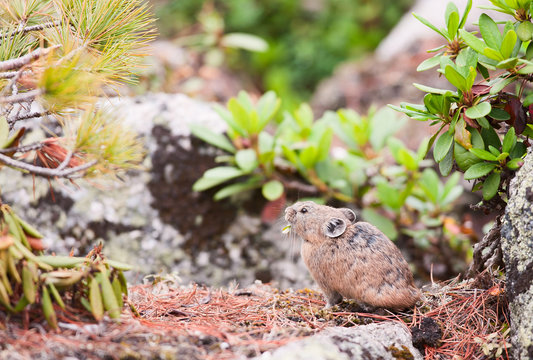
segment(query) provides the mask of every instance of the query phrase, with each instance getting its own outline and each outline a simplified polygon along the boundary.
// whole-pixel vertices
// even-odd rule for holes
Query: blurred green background
[[[259,91],[275,90],[289,109],[301,101],[307,101],[320,80],[330,75],[338,64],[349,59],[356,59],[373,50],[412,4],[414,0],[210,0],[152,0],[161,36],[190,46],[194,45],[206,54],[208,59],[221,58],[230,69],[245,74]],[[268,43],[268,49],[263,52],[252,52],[234,48],[224,48],[222,56],[208,47],[219,47],[221,35],[234,32],[244,33],[260,37]]]

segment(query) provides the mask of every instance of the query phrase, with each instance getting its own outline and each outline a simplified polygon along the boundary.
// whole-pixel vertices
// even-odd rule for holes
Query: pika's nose
[[[291,207],[289,207],[285,209],[285,220],[289,222],[292,222],[296,213],[296,211]]]

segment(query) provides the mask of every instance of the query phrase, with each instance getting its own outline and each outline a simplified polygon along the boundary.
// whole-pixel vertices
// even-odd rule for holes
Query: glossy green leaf
[[[453,85],[460,90],[464,92],[468,91],[467,90],[467,84],[466,80],[453,66],[449,65],[448,64],[445,68],[445,76],[452,85]]]
[[[476,156],[472,153],[459,144],[457,142],[454,147],[454,157],[459,168],[464,171],[466,170],[474,164],[482,161]]]
[[[89,301],[91,312],[96,321],[100,321],[103,319],[104,311],[104,307],[100,287],[99,283],[92,277],[89,281]]]
[[[219,200],[226,198],[233,195],[257,188],[260,186],[260,182],[256,179],[250,179],[249,181],[242,183],[238,183],[226,186],[217,192],[214,196],[214,200],[218,201]]]
[[[436,203],[439,195],[439,188],[440,182],[439,178],[437,174],[433,169],[428,168],[423,171],[421,178],[419,180],[419,185],[424,192],[424,193],[428,198],[431,202]]]
[[[235,159],[236,163],[243,172],[247,173],[251,172],[258,167],[258,162],[256,154],[253,149],[243,149],[236,152]]]
[[[453,40],[452,39],[448,39],[448,35],[444,33],[432,24],[426,19],[419,15],[415,13],[413,13],[413,16],[422,23],[439,34],[445,38],[449,40]]]
[[[282,150],[283,154],[288,161],[298,168],[300,172],[304,172],[305,170],[296,152],[292,149],[285,145],[282,145]]]
[[[509,153],[507,152],[503,152],[497,156],[497,161],[501,163],[502,163],[509,157]]]
[[[57,289],[53,283],[49,283],[48,285],[50,292],[57,303],[62,309],[65,309],[65,305]]]
[[[502,152],[506,152],[510,153],[516,144],[517,140],[514,127],[510,127],[503,140],[502,148]]]
[[[313,123],[314,117],[313,112],[311,108],[308,103],[302,103],[294,113],[294,118],[301,128],[311,128]]]
[[[523,164],[524,160],[520,158],[514,158],[508,162],[506,163],[507,167],[512,170],[517,170]]]
[[[413,83],[413,86],[422,91],[428,93],[444,95],[448,95],[455,94],[455,95],[458,93],[453,93],[448,89],[439,89],[416,83]],[[389,107],[393,108],[395,107],[391,106]]]
[[[105,261],[108,265],[115,269],[123,271],[128,271],[133,269],[134,268],[133,265],[132,265],[107,258],[106,257]]]
[[[385,182],[377,183],[377,193],[378,197],[381,202],[389,207],[394,210],[399,210],[403,204],[400,197],[400,192],[395,188]]]
[[[459,26],[459,28],[463,28],[463,27],[465,24],[468,16],[472,7],[472,0],[468,0],[462,17]]]
[[[492,107],[491,111],[489,115],[492,118],[496,120],[501,121],[509,120],[511,115],[504,110],[499,108]]]
[[[216,133],[205,127],[200,125],[194,124],[190,124],[190,129],[193,135],[210,144],[217,147],[227,151],[231,153],[235,153],[235,148],[227,138],[227,137],[222,134]]]
[[[284,187],[282,183],[280,181],[276,180],[271,180],[263,185],[262,189],[262,193],[265,198],[270,201],[273,201],[281,197],[284,191]]]
[[[494,172],[487,177],[483,183],[483,186],[482,190],[483,198],[485,200],[489,200],[493,198],[497,193],[499,186],[501,178],[501,177],[500,173]]]
[[[496,67],[500,69],[511,69],[515,68],[518,62],[518,58],[514,57],[512,58],[504,59],[496,64]]]
[[[308,169],[313,167],[317,160],[317,158],[318,152],[316,147],[312,145],[310,145],[300,152],[299,158],[304,167]]]
[[[370,122],[368,131],[369,133],[368,139],[373,149],[377,152],[383,149],[386,143],[392,136],[395,133],[404,125],[406,119],[398,117],[394,111],[388,108],[380,108],[369,120]]]
[[[522,142],[521,141],[517,141],[517,142],[510,152],[509,153],[511,158],[522,158],[525,153],[526,153],[527,149],[526,145]]]
[[[465,115],[472,119],[475,119],[483,117],[489,114],[491,110],[491,106],[490,103],[485,101],[486,102],[481,102],[465,110]]]
[[[272,91],[268,91],[260,98],[257,104],[257,111],[260,119],[259,128],[260,131],[264,129],[268,122],[272,119],[279,109],[281,105],[281,100],[277,97],[276,93]]]
[[[466,44],[477,52],[481,54],[483,54],[486,46],[485,43],[474,35],[470,33],[463,29],[459,29],[459,34]]]
[[[47,286],[43,285],[41,293],[41,302],[43,313],[48,324],[52,329],[58,329],[57,318],[52,302]]]
[[[421,72],[432,68],[440,64],[440,59],[441,55],[437,55],[437,56],[432,57],[425,60],[421,63],[418,66],[416,70],[419,72]]]
[[[238,94],[236,99],[246,112],[251,112],[254,108],[252,100],[248,92],[241,90]]]
[[[484,13],[479,17],[479,26],[481,34],[486,44],[493,49],[500,49],[502,42],[502,36],[495,21],[491,17]]]
[[[226,181],[245,174],[243,171],[233,167],[226,166],[222,167],[217,167],[206,171],[200,179],[194,183],[193,187],[193,191],[203,191],[210,188],[220,184]]]
[[[268,44],[265,40],[260,37],[251,34],[245,33],[228,33],[224,34],[220,40],[220,44],[225,47],[234,48],[238,48],[254,52],[265,52],[268,48]]]
[[[329,156],[330,149],[331,143],[333,136],[333,130],[329,127],[324,130],[324,131],[322,135],[318,144],[318,148],[317,161],[322,161],[326,160]]]
[[[434,148],[434,158],[437,163],[443,160],[451,147],[452,146],[454,137],[453,136],[450,132],[446,131],[436,140]]]
[[[438,163],[439,167],[439,170],[443,177],[444,176],[448,176],[450,173],[453,167],[453,158],[454,154],[453,152],[453,148],[451,147],[446,155],[441,162]]]
[[[394,224],[391,220],[384,216],[378,213],[374,210],[370,208],[365,208],[362,212],[362,217],[368,222],[374,225],[386,235],[389,239],[393,240],[397,239],[398,233]]]
[[[533,42],[530,42],[526,50],[526,59],[528,60],[532,60],[533,58]]]
[[[494,128],[490,127],[489,129],[481,129],[481,135],[486,146],[486,147],[491,146],[492,146],[498,149],[501,147],[501,143],[500,139],[498,135],[495,131]]]
[[[212,107],[219,116],[227,123],[229,127],[228,131],[228,135],[233,136],[233,134],[238,134],[242,136],[247,136],[246,131],[241,126],[237,124],[231,112],[226,109],[218,104],[213,104]]]
[[[82,264],[88,260],[84,257],[79,257],[47,255],[42,255],[36,257],[41,262],[47,264],[56,268],[72,268]]]
[[[521,21],[516,30],[517,35],[520,40],[524,42],[528,41],[532,39],[533,31],[533,24],[529,21]]]
[[[231,113],[236,124],[241,128],[247,133],[251,133],[251,126],[249,114],[246,110],[239,102],[236,98],[232,98],[228,101],[227,108]]]
[[[499,51],[488,47],[486,47],[483,52],[483,56],[484,55],[490,59],[496,60],[496,61],[500,62],[504,60],[505,60]]]
[[[457,7],[454,3],[450,2],[449,2],[446,7],[445,12],[445,23],[448,24],[450,20],[450,17],[454,12],[458,14],[458,12],[459,12]]]
[[[457,31],[459,27],[460,18],[456,7],[455,10],[450,13],[447,22],[447,28],[449,39],[454,39],[457,33]],[[453,3],[450,2],[448,5],[452,4],[454,7]]]
[[[115,293],[109,279],[106,271],[102,270],[101,269],[101,273],[97,274],[96,278],[99,283],[101,287],[101,296],[104,307],[108,312],[110,318],[115,319],[120,318],[121,310],[122,310],[115,296]]]
[[[117,300],[119,307],[122,308],[124,304],[123,299],[121,285],[119,280],[117,277],[111,282],[115,297]]]
[[[491,127],[491,126],[486,117],[481,117],[476,119],[475,119],[482,128],[487,129]]]
[[[495,156],[499,156],[501,153],[498,149],[491,145],[488,146],[490,152]]]
[[[496,161],[497,159],[497,157],[491,153],[482,149],[472,148],[468,150],[480,159],[490,161]]]
[[[463,190],[463,186],[459,184],[460,176],[458,172],[454,172],[449,178],[445,185],[444,184],[443,190],[439,197],[439,202],[443,207],[451,203],[455,200],[462,194]]]
[[[515,31],[513,30],[509,30],[505,35],[502,41],[502,42],[500,50],[501,53],[504,58],[509,58],[512,54],[514,48],[517,41],[517,35]]]
[[[467,180],[477,179],[486,175],[496,168],[497,165],[494,163],[481,162],[473,165],[466,170],[464,174],[464,179]]]
[[[405,148],[402,148],[398,153],[399,163],[404,166],[409,170],[413,171],[418,169],[418,162],[416,159],[415,155],[409,150]]]

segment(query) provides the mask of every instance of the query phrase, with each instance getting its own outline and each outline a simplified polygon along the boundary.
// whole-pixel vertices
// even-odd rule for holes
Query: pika
[[[420,299],[420,292],[414,283],[412,273],[398,248],[376,227],[366,222],[356,222],[356,214],[348,208],[335,208],[306,201],[297,203],[285,209],[285,219],[290,223],[290,232],[294,232],[304,240],[302,245],[301,252],[304,261],[312,276],[323,292],[327,300],[326,309],[340,302],[344,296],[370,306],[400,310],[411,307]]]

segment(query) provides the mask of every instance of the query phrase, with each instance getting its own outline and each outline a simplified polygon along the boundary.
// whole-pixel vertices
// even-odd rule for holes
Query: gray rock
[[[533,158],[531,147],[525,159],[524,164],[512,181],[510,187],[510,197],[506,208],[501,231],[501,243],[506,272],[506,289],[510,306],[511,336],[512,350],[515,359],[533,359],[533,353],[533,300]]]
[[[382,359],[387,360],[394,360],[399,358],[410,359],[423,359],[420,351],[413,347],[410,331],[397,322],[383,322],[349,328],[339,327],[329,328],[318,334],[302,340],[288,344],[271,352],[265,353],[255,359],[262,360],[347,360],[353,359],[364,360]]]
[[[213,192],[194,193],[191,186],[207,169],[215,166],[214,157],[218,151],[190,135],[188,123],[201,124],[216,132],[224,132],[225,124],[207,103],[199,102],[179,94],[150,94],[134,98],[112,98],[106,105],[123,120],[126,125],[140,134],[147,153],[143,171],[133,171],[123,176],[124,183],[106,183],[99,188],[80,181],[80,188],[53,181],[53,201],[48,182],[40,177],[36,179],[34,192],[31,177],[4,167],[0,173],[2,201],[13,206],[19,215],[33,224],[45,234],[45,245],[58,254],[68,254],[73,248],[75,255],[83,256],[99,241],[104,241],[104,253],[114,259],[135,265],[137,271],[129,272],[129,279],[139,281],[147,274],[162,272],[166,273],[177,272],[184,283],[192,281],[214,286],[226,285],[232,280],[244,285],[252,284],[257,277],[265,282],[275,280],[284,288],[295,285],[302,288],[313,283],[296,251],[299,246],[281,234],[281,222],[265,229],[258,216],[250,216],[229,201],[216,202],[212,200]]]

